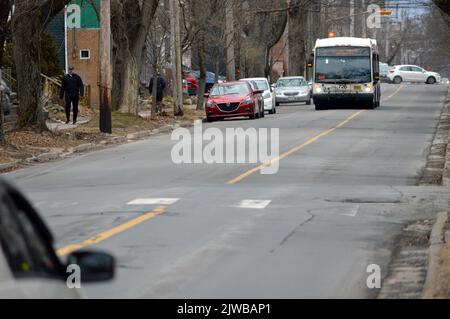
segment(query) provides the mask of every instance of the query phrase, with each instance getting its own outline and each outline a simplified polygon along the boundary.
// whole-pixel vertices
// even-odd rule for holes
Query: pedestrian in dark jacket
[[[162,76],[158,75],[156,78],[157,84],[156,92],[157,94],[157,104],[160,111],[161,112],[163,108],[162,105],[164,95],[164,91],[166,87],[166,82],[164,78]],[[151,94],[153,94],[153,89],[155,77],[152,77],[150,81],[149,88],[150,95]]]
[[[78,110],[79,98],[84,96],[84,85],[81,77],[74,73],[74,67],[70,67],[69,72],[64,78],[62,82],[61,90],[60,95],[60,99],[63,99],[65,95],[65,107],[67,122],[65,123],[69,125],[70,121],[71,108],[73,104],[73,124],[75,125],[77,124]]]

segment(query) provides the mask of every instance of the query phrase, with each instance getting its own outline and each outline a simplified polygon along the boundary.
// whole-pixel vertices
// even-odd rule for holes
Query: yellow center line
[[[362,110],[354,113],[345,120],[336,126],[325,131],[310,139],[304,143],[291,149],[277,157],[250,170],[242,174],[231,180],[226,183],[228,185],[233,185],[238,183],[250,176],[258,172],[265,167],[269,167],[274,163],[279,162],[289,156],[293,154],[298,152],[307,146],[312,144],[316,142],[322,138],[330,134],[340,128],[344,126],[357,117],[367,111]],[[382,102],[386,101],[397,95],[399,91],[403,88],[403,84],[391,95],[384,99]]]
[[[86,240],[81,243],[68,245],[57,250],[57,255],[61,257],[69,254],[76,251],[90,246],[95,245],[121,233],[142,223],[166,212],[167,207],[161,206],[154,210],[129,221],[123,224],[106,231],[102,232],[91,238]]]

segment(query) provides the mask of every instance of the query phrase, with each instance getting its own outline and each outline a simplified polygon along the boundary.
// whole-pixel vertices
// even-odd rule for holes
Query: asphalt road
[[[231,164],[174,165],[171,159],[171,151],[174,144],[167,135],[73,158],[60,162],[44,164],[6,175],[27,194],[50,226],[57,240],[57,247],[68,250],[76,244],[109,250],[118,258],[118,275],[114,282],[84,287],[86,296],[104,298],[374,298],[379,291],[366,288],[367,265],[379,264],[385,277],[395,238],[406,222],[421,217],[428,217],[448,207],[450,192],[447,188],[415,186],[423,168],[448,88],[443,86],[409,85],[384,85],[382,107],[376,110],[334,110],[318,112],[303,104],[280,106],[279,114],[255,121],[233,120],[203,125],[220,128],[280,128],[280,153],[289,152],[281,159],[279,172],[275,175],[245,174],[257,165]],[[128,205],[132,200],[148,199],[138,205]],[[174,199],[152,203],[149,199]]]

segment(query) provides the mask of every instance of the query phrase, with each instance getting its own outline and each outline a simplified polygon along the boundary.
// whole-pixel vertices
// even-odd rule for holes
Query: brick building
[[[99,58],[100,24],[99,18],[100,6],[100,0],[94,0],[92,5],[90,1],[80,0],[72,0],[66,7],[66,17],[64,17],[64,12],[62,12],[55,17],[49,25],[47,29],[54,37],[59,49],[60,62],[62,67],[67,70],[67,66],[73,66],[76,73],[82,77],[84,84],[90,88],[88,93],[90,98],[89,104],[93,107],[98,107],[99,103],[99,83],[100,79]]]

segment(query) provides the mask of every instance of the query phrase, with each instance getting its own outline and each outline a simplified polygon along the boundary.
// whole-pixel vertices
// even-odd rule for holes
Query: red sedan
[[[225,82],[227,83],[216,84],[212,89],[210,93],[205,94],[206,99],[206,113],[207,121],[209,122],[226,118],[237,117],[247,117],[250,119],[264,117],[264,110],[262,100],[262,91],[254,90],[248,82]]]

